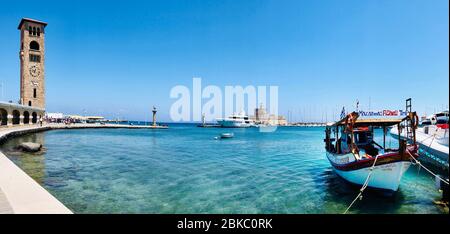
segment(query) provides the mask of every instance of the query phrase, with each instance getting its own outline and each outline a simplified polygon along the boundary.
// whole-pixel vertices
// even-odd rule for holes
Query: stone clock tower
[[[22,18],[18,27],[21,33],[20,38],[21,38],[20,53],[20,104],[45,109],[45,63],[45,49],[44,45],[45,33],[45,28],[48,23],[26,18]]]

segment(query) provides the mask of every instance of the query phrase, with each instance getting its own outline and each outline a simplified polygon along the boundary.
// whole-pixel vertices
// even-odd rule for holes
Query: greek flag
[[[341,113],[340,118],[341,116],[341,120],[342,119],[346,116],[345,107],[343,107]]]

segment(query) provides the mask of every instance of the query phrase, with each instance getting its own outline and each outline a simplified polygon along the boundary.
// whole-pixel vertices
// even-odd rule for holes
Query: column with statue
[[[155,106],[153,106],[153,111],[152,109],[153,115],[153,126],[156,126],[156,116],[157,110]]]

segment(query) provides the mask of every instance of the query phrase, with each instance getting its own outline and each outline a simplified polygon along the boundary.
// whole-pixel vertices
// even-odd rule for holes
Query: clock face
[[[31,76],[36,77],[38,77],[40,74],[40,68],[38,66],[34,65],[32,65],[31,67],[30,65],[29,71]]]

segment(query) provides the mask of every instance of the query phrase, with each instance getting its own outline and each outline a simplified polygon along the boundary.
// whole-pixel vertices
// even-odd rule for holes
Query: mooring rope
[[[408,150],[407,152],[415,162],[416,165],[418,165],[423,168],[436,178],[436,177],[440,180],[447,184],[448,186],[449,184],[449,182],[443,179],[434,173],[429,169],[420,163],[421,162],[416,159],[416,157],[415,159],[412,155]]]
[[[374,169],[377,160],[379,155],[378,154],[375,158],[374,162],[370,169],[369,173],[362,187],[361,188],[359,193],[347,208],[343,214],[346,214],[358,199],[362,200],[362,195],[364,191],[368,186],[369,180]],[[432,175],[436,177],[440,180],[449,185],[449,182],[443,179],[424,166],[415,158],[413,156],[407,149],[406,151],[411,157],[415,162],[414,165],[419,165],[419,171],[421,166],[424,169]],[[434,133],[430,136],[419,142],[424,143],[422,142],[426,140],[432,137],[434,137],[433,138],[428,148],[429,149],[435,138],[438,130],[437,128]]]
[[[435,174],[430,171],[432,170],[430,170],[421,164],[418,160],[413,157],[412,156],[409,151],[406,151],[410,154],[411,158],[412,158],[416,161],[415,165],[418,164],[419,166],[419,171],[421,166],[422,167],[426,170],[431,174],[436,177],[437,177],[442,181],[447,184],[449,184],[449,183],[441,178]],[[428,150],[431,149],[431,146],[436,137],[436,135],[439,129],[437,127],[433,135],[421,141],[421,143],[426,140],[432,137],[432,139],[430,143],[424,151],[427,153],[429,153]]]
[[[346,214],[358,199],[362,200],[362,195],[364,191],[368,186],[369,181],[372,174],[378,158],[378,154],[375,158],[374,162],[370,169],[369,173],[362,187],[361,188],[359,193],[351,203],[345,211],[344,214]],[[415,158],[413,156],[407,149],[406,151],[411,157],[415,162],[415,165],[418,165],[423,168],[428,172],[442,181],[448,185],[449,185],[449,182],[443,179],[431,171],[431,170],[424,166]]]
[[[362,195],[364,191],[368,186],[371,175],[372,174],[377,161],[379,155],[377,155],[374,160],[374,162],[370,169],[368,170],[370,170],[362,187],[361,188],[359,193],[348,207],[343,214],[346,214],[353,205],[358,199],[362,200]]]
[[[432,137],[432,139],[428,147],[428,149],[430,149],[433,142],[436,137],[436,135],[439,129],[437,127],[435,131],[430,137],[429,137],[421,141],[418,142],[422,143],[426,140],[427,140]]]

